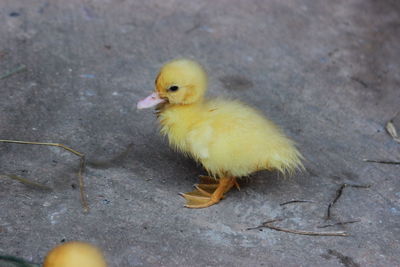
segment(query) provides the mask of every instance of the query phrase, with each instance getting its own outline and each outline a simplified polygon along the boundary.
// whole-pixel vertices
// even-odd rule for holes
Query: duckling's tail
[[[286,151],[282,151],[278,154],[270,155],[267,161],[267,169],[274,169],[282,173],[285,177],[294,175],[298,171],[304,171],[305,168],[302,162],[304,158],[301,154],[296,148],[292,147],[287,149]]]

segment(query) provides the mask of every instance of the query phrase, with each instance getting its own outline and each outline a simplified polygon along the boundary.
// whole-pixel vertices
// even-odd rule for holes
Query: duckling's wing
[[[198,159],[202,160],[203,159],[207,159],[209,156],[209,145],[213,135],[213,130],[211,126],[207,125],[203,125],[202,127],[197,127],[188,133],[187,140],[190,149],[193,156]]]

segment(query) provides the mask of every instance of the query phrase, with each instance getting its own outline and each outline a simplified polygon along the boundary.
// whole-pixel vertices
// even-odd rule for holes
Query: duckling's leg
[[[187,201],[185,207],[192,208],[205,208],[217,203],[223,198],[225,193],[227,193],[234,185],[238,186],[237,181],[236,183],[236,178],[232,177],[224,177],[219,179],[219,181],[209,177],[202,176],[201,179],[202,183],[195,186],[196,188],[194,191],[182,194],[181,194]]]

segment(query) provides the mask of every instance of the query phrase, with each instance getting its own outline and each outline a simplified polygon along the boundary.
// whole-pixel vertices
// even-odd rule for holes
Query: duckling
[[[101,251],[96,247],[88,243],[79,241],[71,241],[57,246],[50,251],[47,255],[44,262],[43,267],[107,267],[107,264],[103,255]]]
[[[284,174],[292,174],[295,170],[304,168],[302,164],[302,156],[291,141],[274,123],[267,119],[256,110],[238,101],[226,100],[222,98],[210,99],[205,99],[204,95],[207,89],[207,75],[201,65],[194,61],[187,59],[176,59],[165,64],[161,69],[155,81],[155,92],[137,103],[137,109],[156,107],[158,119],[161,126],[160,130],[162,134],[168,137],[170,146],[201,163],[210,176],[201,176],[201,182],[195,186],[195,191],[181,194],[186,200],[186,208],[205,208],[218,203],[231,188],[235,186],[239,189],[237,178],[244,177],[261,170],[276,170]]]

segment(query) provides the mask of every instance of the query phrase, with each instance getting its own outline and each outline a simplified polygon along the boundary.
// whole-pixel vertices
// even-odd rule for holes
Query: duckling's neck
[[[174,121],[178,119],[185,122],[189,117],[192,121],[194,119],[193,117],[197,112],[198,116],[200,111],[201,113],[201,108],[203,105],[203,101],[199,101],[194,103],[188,104],[170,104],[168,103],[164,105],[158,109],[157,110],[160,116],[161,117]]]
[[[204,102],[204,100],[200,100],[202,101],[197,101],[193,103],[187,104],[178,104],[164,103],[160,105],[156,108],[156,110],[158,114],[167,113],[187,113],[198,109],[203,106]]]
[[[160,123],[161,127],[161,133],[168,136],[170,143],[177,145],[179,141],[184,139],[191,128],[201,120],[202,116],[202,108],[205,102],[199,101],[191,104],[180,105],[176,104],[166,104],[158,110],[158,119]]]

